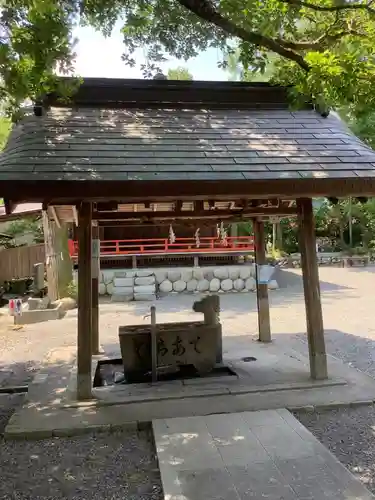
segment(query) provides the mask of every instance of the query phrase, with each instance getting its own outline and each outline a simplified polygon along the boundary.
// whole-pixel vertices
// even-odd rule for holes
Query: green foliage
[[[190,81],[194,80],[192,75],[188,70],[188,69],[181,66],[180,66],[174,69],[169,69],[168,72],[167,76],[168,80],[181,80]]]
[[[11,128],[11,123],[9,119],[0,116],[0,152],[4,147],[5,145],[9,135]],[[4,203],[3,202],[1,198],[0,200],[0,204]]]
[[[14,221],[7,227],[6,234],[15,238],[22,236],[28,233],[32,234],[34,244],[35,243],[42,243],[44,240],[43,228],[42,226],[41,219],[37,217],[33,218],[32,217],[28,218],[20,219]]]
[[[66,292],[61,295],[64,297],[69,297],[75,300],[79,299],[78,298],[78,287],[76,283],[72,280],[67,286],[65,291]]]
[[[234,45],[238,46],[241,64],[245,71],[261,73],[266,69],[273,54],[277,54],[273,80],[294,85],[294,97],[312,96],[315,100],[337,108],[343,105],[375,107],[375,7],[372,0],[218,0],[69,0],[5,0],[2,4],[0,18],[2,33],[0,49],[0,100],[7,103],[12,113],[27,98],[35,98],[58,85],[55,75],[56,69],[66,72],[71,70],[74,49],[73,30],[78,23],[91,26],[109,36],[117,19],[123,19],[124,63],[135,66],[134,50],[141,48],[147,52],[147,61],[142,67],[145,76],[153,76],[167,55],[186,60],[209,48],[216,48],[226,54],[232,52]],[[221,65],[225,67],[228,62],[224,59]]]
[[[368,250],[375,247],[375,198],[370,198],[367,202],[361,203],[356,199],[343,199],[334,204],[327,200],[325,200],[314,209],[316,233],[318,241],[324,242],[322,249],[327,252],[342,251],[359,254],[368,252]],[[288,254],[298,252],[298,226],[295,218],[287,218],[280,221],[280,228],[282,236],[282,245],[278,249],[284,251]],[[267,222],[265,226],[269,240],[272,235],[272,225]],[[350,223],[352,227],[352,242],[350,242]]]

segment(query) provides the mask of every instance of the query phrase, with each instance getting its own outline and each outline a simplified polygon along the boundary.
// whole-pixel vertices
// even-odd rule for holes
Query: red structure
[[[254,240],[253,236],[244,236],[240,237],[228,237],[223,241],[216,237],[201,237],[199,247],[197,247],[195,238],[176,238],[172,244],[168,238],[145,239],[105,240],[100,242],[100,257],[107,257],[157,255],[180,254],[214,254],[249,253],[254,251]],[[75,259],[78,257],[78,242],[73,240],[69,240],[69,249],[71,257]]]

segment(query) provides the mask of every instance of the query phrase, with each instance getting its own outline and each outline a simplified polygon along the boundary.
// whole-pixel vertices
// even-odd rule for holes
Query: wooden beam
[[[182,220],[195,219],[199,220],[204,219],[219,219],[228,218],[232,219],[236,218],[240,220],[244,218],[251,218],[257,216],[271,216],[276,215],[289,217],[297,214],[296,208],[292,207],[285,207],[275,208],[271,207],[269,208],[257,208],[226,210],[214,209],[208,210],[184,211],[178,212],[174,211],[154,212],[150,211],[146,212],[97,212],[93,213],[93,219],[102,221],[119,220],[125,221],[128,220],[145,220],[149,219],[164,220]]]
[[[92,339],[92,283],[91,279],[92,231],[92,207],[90,202],[82,202],[78,209],[78,245],[79,249],[78,258],[78,318],[77,361],[77,400],[84,400],[91,399],[92,395],[91,369]]]
[[[299,237],[303,278],[304,293],[307,325],[307,332],[309,349],[311,377],[316,380],[326,379],[328,375],[322,311],[320,293],[320,289],[316,248],[315,228],[312,203],[312,199],[298,199],[297,202],[299,229]]]
[[[97,223],[93,222],[92,229],[92,343],[91,347],[93,356],[94,355],[100,354],[99,333],[99,286],[100,264],[100,249],[99,228]]]
[[[253,224],[254,235],[255,253],[257,301],[258,319],[259,341],[264,342],[271,342],[271,338],[270,315],[269,311],[268,288],[267,284],[263,284],[259,283],[259,266],[266,265],[266,245],[265,238],[264,223],[258,219],[254,219]]]
[[[43,179],[43,182],[30,180],[5,180],[1,181],[2,192],[6,192],[9,199],[20,202],[37,202],[52,201],[56,205],[77,204],[82,198],[82,190],[84,190],[86,200],[98,202],[116,199],[143,203],[147,201],[158,202],[175,201],[176,198],[188,201],[203,199],[226,199],[230,201],[252,197],[260,198],[265,197],[295,198],[297,192],[300,197],[311,197],[334,196],[338,197],[353,196],[375,196],[375,177],[328,178],[270,179],[238,179],[194,180],[193,176],[182,179],[168,180],[162,177],[158,180],[146,180],[139,181],[127,180],[79,180],[79,174],[76,180]]]
[[[78,217],[77,210],[75,205],[72,206],[73,219],[76,226],[78,226]]]
[[[118,208],[118,202],[116,201],[110,201],[108,202],[102,202],[97,204],[97,210],[100,211],[116,211]]]
[[[53,218],[56,224],[59,229],[61,228],[61,223],[57,214],[56,211],[55,207],[52,205],[50,206],[49,207],[50,211]]]
[[[5,210],[6,215],[11,215],[13,211],[14,211],[18,204],[7,198],[4,198],[4,202]]]

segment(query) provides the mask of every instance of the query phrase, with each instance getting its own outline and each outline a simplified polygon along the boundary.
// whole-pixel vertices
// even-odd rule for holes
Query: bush
[[[78,299],[78,288],[77,284],[73,281],[71,281],[68,285],[66,289],[65,296],[68,297],[69,297],[77,301]]]

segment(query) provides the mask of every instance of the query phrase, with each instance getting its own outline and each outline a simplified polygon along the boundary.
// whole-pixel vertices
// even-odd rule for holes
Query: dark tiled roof
[[[283,179],[375,177],[375,153],[349,132],[341,121],[333,115],[323,118],[313,111],[296,111],[277,110],[261,111],[249,110],[161,109],[104,109],[86,108],[76,109],[53,108],[43,117],[28,116],[15,128],[0,161],[0,180],[129,180],[194,180]]]

